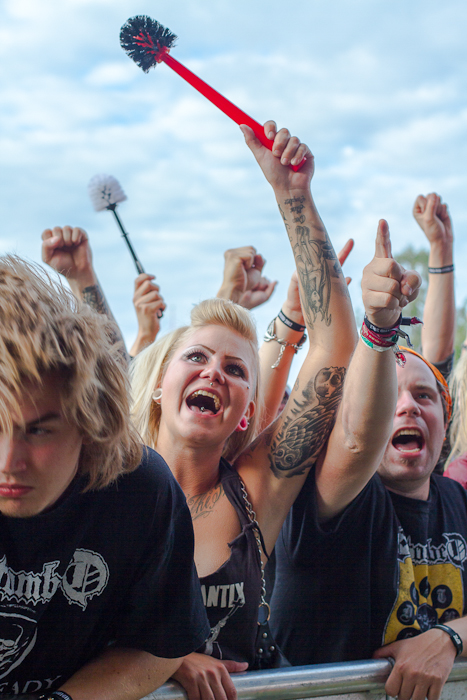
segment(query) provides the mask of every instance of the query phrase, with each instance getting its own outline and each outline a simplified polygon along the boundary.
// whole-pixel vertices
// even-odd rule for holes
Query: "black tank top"
[[[220,464],[220,479],[226,495],[238,515],[242,531],[229,545],[231,552],[229,559],[215,572],[200,579],[204,603],[211,628],[211,632],[207,641],[198,651],[208,654],[216,658],[247,662],[252,666],[255,658],[255,644],[261,588],[261,563],[253,525],[249,519],[242,493],[240,479],[237,473],[223,458]]]

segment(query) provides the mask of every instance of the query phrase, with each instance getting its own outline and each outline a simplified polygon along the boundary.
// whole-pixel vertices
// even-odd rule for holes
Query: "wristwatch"
[[[39,696],[38,700],[73,700],[69,694],[64,691],[56,690],[58,691],[53,691],[44,693]]]

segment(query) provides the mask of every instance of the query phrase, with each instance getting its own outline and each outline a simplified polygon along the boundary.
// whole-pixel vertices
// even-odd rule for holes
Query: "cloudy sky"
[[[0,252],[12,251],[39,261],[41,230],[56,225],[81,225],[89,231],[100,281],[129,342],[137,331],[131,300],[135,270],[110,212],[94,213],[87,192],[87,183],[97,172],[116,176],[129,198],[118,210],[146,270],[155,273],[168,305],[163,331],[186,321],[192,303],[215,294],[220,283],[224,249],[251,243],[266,257],[268,277],[280,280],[274,297],[255,314],[261,332],[280,307],[292,269],[292,258],[271,191],[245,145],[239,128],[163,64],[146,75],[126,57],[119,44],[119,28],[131,15],[149,14],[179,36],[173,55],[259,121],[273,118],[310,145],[317,160],[312,192],[337,250],[352,235],[357,245],[345,269],[353,278],[352,297],[359,306],[361,270],[372,256],[375,229],[380,216],[389,220],[395,253],[409,244],[424,247],[425,239],[410,215],[415,196],[437,190],[448,204],[455,224],[458,303],[467,296],[467,242],[464,234],[467,224],[467,77],[466,64],[467,4],[461,0],[332,0],[296,0],[292,5],[278,0],[205,0],[40,0],[0,0]]]

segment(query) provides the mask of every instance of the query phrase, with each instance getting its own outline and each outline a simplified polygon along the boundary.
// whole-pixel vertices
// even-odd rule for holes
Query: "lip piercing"
[[[203,406],[202,405],[200,409],[202,413],[203,412],[205,411],[205,407]]]
[[[213,386],[213,382],[210,382],[210,386]]]

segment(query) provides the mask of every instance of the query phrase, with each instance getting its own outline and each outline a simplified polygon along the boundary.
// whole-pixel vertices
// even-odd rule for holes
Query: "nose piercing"
[[[205,407],[203,406],[202,405],[200,409],[202,413],[203,412],[205,411]]]

